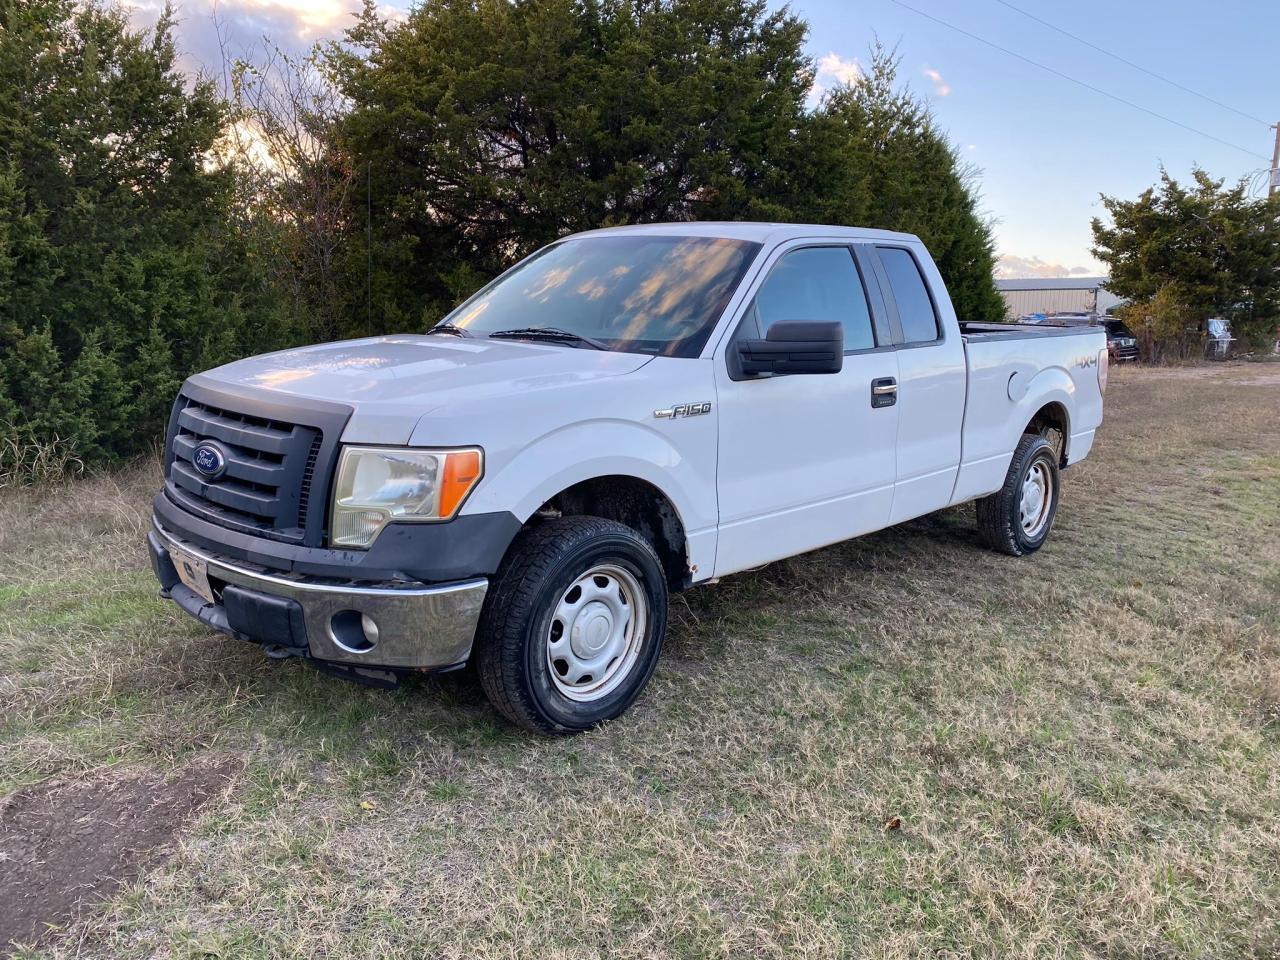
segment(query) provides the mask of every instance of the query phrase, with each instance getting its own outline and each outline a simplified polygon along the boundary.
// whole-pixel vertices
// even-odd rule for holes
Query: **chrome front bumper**
[[[305,653],[315,659],[372,668],[426,669],[456,666],[468,659],[488,585],[484,578],[439,585],[330,583],[230,562],[175,537],[157,522],[148,537],[153,565],[162,586],[184,610],[215,629],[261,643],[282,646],[295,652],[305,646]],[[174,564],[188,558],[207,577],[213,596],[212,603],[182,582]],[[360,623],[361,614],[376,623],[376,641],[365,649],[368,637],[352,642],[352,623]],[[254,616],[255,605],[261,605],[262,616]],[[226,585],[236,587],[228,599]],[[292,634],[305,631],[305,640]]]

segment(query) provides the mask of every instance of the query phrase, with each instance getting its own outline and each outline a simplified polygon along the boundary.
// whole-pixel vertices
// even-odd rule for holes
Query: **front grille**
[[[207,521],[251,535],[315,546],[324,544],[327,498],[338,451],[338,441],[352,412],[346,405],[306,398],[273,396],[265,391],[242,387],[226,390],[201,383],[198,376],[184,385],[171,414],[167,443],[165,485],[167,497],[184,510]],[[193,465],[197,449],[208,440],[226,462],[222,474],[211,478]]]
[[[1114,353],[1117,358],[1122,359],[1132,359],[1138,357],[1139,351],[1134,341],[1124,342],[1114,342]]]
[[[225,525],[288,540],[303,540],[315,458],[323,441],[323,432],[318,428],[264,417],[182,396],[176,414],[168,478],[172,495],[183,507]],[[213,480],[201,474],[193,464],[194,451],[204,441],[214,441],[226,460],[225,472]]]
[[[310,505],[312,489],[323,439],[323,435],[317,431],[310,448],[304,469],[300,488],[299,501],[299,515],[304,521]]]

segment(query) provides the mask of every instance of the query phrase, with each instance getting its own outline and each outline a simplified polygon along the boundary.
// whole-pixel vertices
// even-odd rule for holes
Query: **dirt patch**
[[[55,783],[17,793],[0,804],[0,955],[8,955],[13,943],[32,944],[49,939],[81,910],[110,898],[119,887],[162,859],[164,850],[209,800],[224,793],[240,763],[224,759],[191,765],[167,778],[154,775],[114,776],[109,779]]]

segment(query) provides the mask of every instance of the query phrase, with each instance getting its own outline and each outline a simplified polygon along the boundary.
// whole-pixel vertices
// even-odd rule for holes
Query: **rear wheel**
[[[1021,556],[1038,550],[1048,538],[1055,517],[1060,495],[1059,455],[1052,441],[1043,435],[1025,434],[1019,442],[1001,490],[976,502],[978,529],[983,540],[989,547],[1014,556]]]
[[[542,523],[521,535],[504,561],[487,596],[476,639],[474,658],[483,689],[493,705],[513,722],[536,732],[565,734],[583,731],[624,713],[646,685],[657,662],[665,632],[667,595],[663,568],[652,546],[638,532],[618,522],[592,517],[569,517]]]

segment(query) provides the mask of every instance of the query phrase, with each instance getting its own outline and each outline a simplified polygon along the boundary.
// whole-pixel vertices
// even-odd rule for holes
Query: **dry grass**
[[[117,766],[167,768],[216,754],[236,754],[248,764],[230,802],[202,820],[167,863],[67,933],[53,952],[101,956],[704,957],[968,956],[1275,957],[1280,948],[1280,385],[1270,367],[1235,366],[1187,374],[1114,372],[1107,422],[1092,458],[1066,474],[1066,499],[1052,543],[1033,559],[1013,560],[979,550],[965,507],[696,591],[678,601],[668,647],[650,690],[630,716],[587,737],[555,742],[528,739],[500,723],[465,677],[420,682],[393,694],[353,687],[206,632],[157,599],[141,543],[156,474],[150,466],[47,493],[18,489],[0,494],[0,794],[57,776],[110,777]]]
[[[56,485],[83,473],[83,462],[76,456],[74,443],[57,438],[45,443],[27,441],[19,437],[10,424],[0,420],[0,489],[26,484]]]

